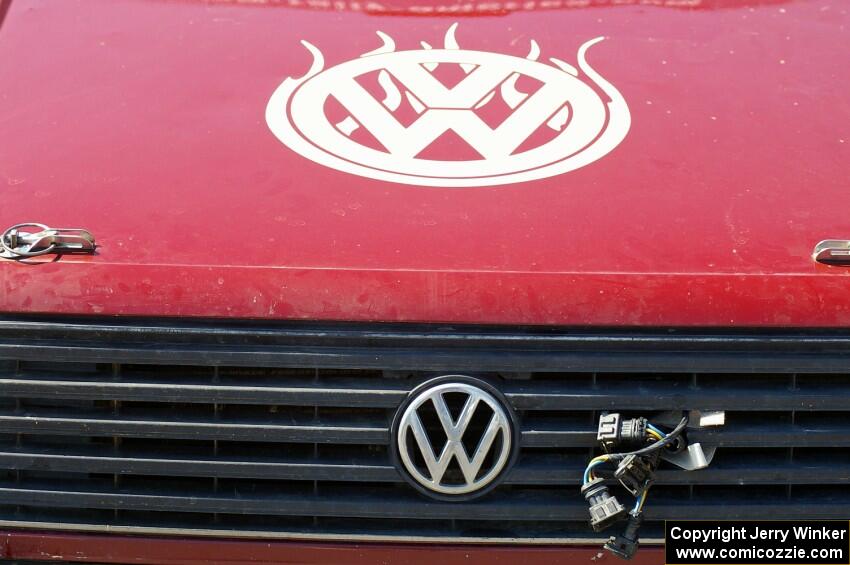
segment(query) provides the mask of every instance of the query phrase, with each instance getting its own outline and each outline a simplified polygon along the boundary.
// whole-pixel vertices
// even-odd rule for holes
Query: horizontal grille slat
[[[109,474],[192,476],[230,478],[276,479],[373,482],[401,482],[401,477],[391,464],[365,461],[331,461],[287,460],[282,458],[277,460],[225,459],[198,456],[190,458],[169,457],[165,458],[98,455],[86,455],[64,452],[58,453],[41,450],[9,448],[0,448],[0,467],[11,469]]]
[[[688,436],[693,441],[699,441],[705,444],[723,447],[792,447],[796,446],[817,447],[850,447],[850,421],[845,426],[823,427],[816,428],[791,425],[781,425],[773,426],[767,425],[732,427],[732,429],[714,430],[710,429],[696,430]]]
[[[586,503],[576,497],[553,494],[516,494],[502,497],[499,501],[476,501],[463,504],[432,502],[413,496],[383,496],[381,504],[375,504],[371,496],[343,496],[337,495],[315,496],[274,494],[254,497],[236,496],[191,496],[138,494],[124,492],[57,490],[5,487],[0,482],[0,500],[14,504],[38,504],[58,507],[124,509],[169,512],[202,512],[288,516],[345,516],[355,518],[403,518],[413,513],[420,519],[457,519],[498,521],[512,518],[519,514],[527,520],[542,521],[577,521],[586,518]],[[850,492],[841,497],[828,499],[768,500],[745,499],[732,503],[697,501],[688,504],[670,501],[659,501],[646,511],[648,520],[663,516],[669,519],[686,519],[698,515],[703,519],[751,519],[770,513],[786,513],[803,519],[817,516],[836,519],[845,518],[850,499]]]
[[[683,473],[677,470],[663,469],[658,471],[654,482],[655,486],[704,484],[711,485],[736,485],[759,484],[784,485],[789,483],[818,485],[823,484],[845,484],[850,482],[850,464],[804,466],[781,463],[768,466],[756,463],[752,465],[741,465],[733,466],[712,464],[709,468],[691,473]],[[505,481],[511,484],[534,485],[574,485],[580,480],[584,470],[584,464],[576,465],[566,468],[542,465],[525,465],[519,464]]]
[[[559,520],[582,519],[586,508],[575,497],[559,496],[555,499],[539,495],[515,495],[496,502],[476,502],[462,505],[428,501],[413,494],[380,496],[381,504],[375,504],[375,498],[366,494],[360,496],[279,494],[227,496],[191,496],[114,493],[105,491],[85,492],[69,490],[53,490],[4,486],[0,482],[0,500],[15,504],[34,503],[61,507],[110,508],[163,511],[203,512],[295,516],[342,516],[360,518],[399,518],[414,515],[419,519],[477,519],[502,520],[512,518],[519,510],[527,520]]]
[[[585,464],[597,451],[596,426],[601,411],[647,416],[668,429],[684,410],[724,411],[724,427],[687,430],[688,440],[717,451],[708,469],[685,473],[663,462],[653,486],[644,526],[648,538],[658,539],[665,519],[700,517],[708,519],[795,517],[846,518],[850,503],[850,331],[512,328],[387,324],[377,325],[109,319],[60,320],[0,318],[0,523],[5,527],[58,527],[100,531],[278,537],[316,536],[326,540],[361,535],[407,540],[574,543],[599,542],[587,524],[587,507],[578,490]],[[482,379],[502,393],[517,417],[520,450],[515,464],[495,490],[472,502],[446,503],[426,498],[405,481],[394,460],[391,428],[397,409],[414,389],[435,376],[460,374]],[[626,505],[630,495],[614,486]]]
[[[733,447],[792,447],[796,445],[805,445],[809,447],[850,447],[850,422],[844,426],[817,428],[806,428],[794,425],[763,425],[741,426],[729,425],[722,429],[714,430],[710,429],[694,430],[688,436],[690,440],[712,446]],[[553,426],[549,428],[522,429],[521,439],[523,447],[592,447],[596,445],[596,429],[563,429]]]
[[[37,435],[53,434],[60,435],[86,435],[104,437],[133,437],[175,439],[264,441],[275,442],[337,442],[386,444],[388,440],[388,427],[376,422],[371,424],[350,422],[286,424],[271,422],[243,422],[156,420],[131,420],[115,418],[90,419],[53,416],[31,416],[0,413],[0,433],[17,433]]]
[[[192,321],[88,320],[82,321],[15,319],[0,320],[0,357],[37,361],[48,357],[58,362],[148,363],[272,367],[319,367],[396,369],[492,371],[633,371],[765,372],[788,373],[811,371],[822,373],[846,373],[850,361],[850,333],[834,331],[722,329],[698,332],[638,329],[615,332],[605,330],[532,327],[513,328],[432,326],[411,324],[388,324],[381,328],[347,324],[309,326],[305,324],[223,323],[219,321]],[[158,345],[153,353],[148,346],[153,341]]]
[[[67,449],[23,448],[0,445],[0,468],[36,471],[78,472],[108,474],[191,476],[230,478],[276,479],[399,483],[403,481],[391,463],[366,460],[335,461],[321,460],[304,460],[233,458],[227,459],[204,456],[186,457],[151,457],[111,454],[106,450],[75,452]],[[842,484],[850,481],[850,463],[791,464],[787,462],[772,462],[768,464],[757,460],[738,464],[716,463],[698,473],[684,473],[669,469],[658,470],[656,485],[708,484],[717,485],[762,484]],[[567,459],[560,457],[528,457],[511,471],[505,480],[506,484],[527,485],[573,485],[579,480],[584,469],[584,458],[577,456]]]
[[[336,379],[343,382],[308,382],[286,387],[246,383],[228,385],[150,382],[112,382],[75,380],[71,378],[45,378],[37,375],[21,376],[14,378],[0,378],[0,395],[15,397],[67,398],[91,400],[127,400],[155,402],[219,403],[242,404],[274,404],[393,408],[404,400],[409,389],[403,382],[389,386],[385,383],[359,379]],[[716,390],[704,387],[653,385],[621,385],[611,388],[554,385],[536,386],[509,384],[502,389],[514,407],[521,410],[675,410],[699,406],[706,410],[818,410],[829,411],[844,410],[850,401],[850,386],[833,387],[822,390],[795,390],[780,385],[769,389],[737,386]]]
[[[781,383],[771,388],[758,388],[734,385],[720,389],[688,386],[672,387],[663,383],[651,385],[633,385],[619,384],[609,388],[599,387],[552,385],[535,386],[508,384],[503,391],[517,409],[532,410],[678,410],[699,406],[704,410],[766,410],[785,411],[795,410],[836,411],[845,410],[850,402],[850,386],[839,386],[815,390],[793,390]]]
[[[17,376],[13,378],[0,379],[0,394],[12,397],[29,397],[95,400],[116,400],[179,403],[201,403],[305,405],[354,407],[363,406],[385,408],[397,406],[407,395],[407,388],[402,386],[389,387],[379,382],[353,379],[326,383],[308,382],[286,387],[247,383],[227,385],[179,383],[83,381],[79,380]]]
[[[667,372],[694,371],[721,373],[734,373],[742,371],[785,373],[816,371],[827,373],[844,373],[850,363],[850,357],[844,352],[836,356],[822,355],[728,354],[706,353],[700,356],[678,353],[649,354],[615,352],[600,354],[584,352],[517,350],[507,356],[475,351],[463,353],[441,350],[423,358],[421,350],[396,348],[375,348],[356,353],[346,349],[329,350],[312,348],[279,347],[271,351],[250,347],[235,350],[222,346],[196,349],[171,348],[157,352],[156,361],[163,364],[184,363],[195,365],[209,363],[224,366],[293,367],[312,367],[403,370],[412,367],[425,371],[526,371],[530,369],[540,371],[599,371],[622,372],[644,370],[648,367]],[[111,349],[81,345],[71,347],[44,342],[37,344],[20,343],[16,344],[0,343],[0,357],[36,361],[47,357],[57,362],[138,363],[151,362],[151,357],[138,347],[122,347]]]

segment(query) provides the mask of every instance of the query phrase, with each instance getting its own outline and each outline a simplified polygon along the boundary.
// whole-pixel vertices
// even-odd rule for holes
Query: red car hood
[[[85,227],[97,237],[98,253],[34,265],[5,261],[0,264],[0,310],[22,312],[593,325],[767,325],[838,326],[850,323],[847,270],[813,263],[810,252],[820,239],[850,238],[850,218],[844,205],[850,185],[850,50],[850,20],[845,2],[833,0],[703,0],[456,3],[150,0],[10,1],[0,32],[0,185],[3,189],[0,227],[33,220],[57,227]],[[437,52],[495,53],[578,76],[595,99],[591,106],[572,105],[576,121],[601,108],[603,119],[589,159],[558,162],[512,178],[515,152],[450,129],[405,164],[394,155],[386,166],[354,162],[354,152],[336,152],[298,122],[300,107],[269,104],[285,82],[316,73],[316,51],[325,73],[371,53],[422,52],[429,46]],[[341,132],[344,115],[332,96],[347,77],[334,76],[325,108],[302,95],[302,106],[322,109]],[[481,163],[482,173],[452,173],[443,164],[405,175],[424,159]],[[386,144],[381,132],[355,119],[350,140],[367,145]],[[517,91],[541,92],[548,75],[521,78]],[[473,74],[449,61],[453,84]],[[417,144],[421,135],[405,129],[399,143]],[[507,182],[479,180],[489,166]],[[491,103],[505,115],[505,92]],[[618,93],[628,110],[613,108]],[[371,85],[372,104],[383,101]],[[394,106],[390,87],[383,105]],[[288,123],[298,140],[286,139]]]

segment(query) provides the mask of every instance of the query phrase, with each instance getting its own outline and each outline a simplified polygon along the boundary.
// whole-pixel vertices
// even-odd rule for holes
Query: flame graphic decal
[[[587,51],[605,39],[601,36],[582,43],[576,55],[577,68],[561,59],[552,57],[542,64],[540,45],[532,38],[525,58],[462,49],[457,38],[457,22],[446,30],[441,50],[422,40],[421,50],[399,51],[392,36],[377,30],[381,45],[356,59],[325,70],[325,58],[319,49],[307,41],[300,41],[314,60],[304,76],[284,79],[268,103],[266,115],[270,128],[286,145],[307,158],[330,167],[373,178],[426,186],[484,186],[521,182],[565,173],[601,158],[619,144],[630,129],[630,115],[623,96],[587,62]],[[485,158],[478,161],[437,161],[417,158],[418,153],[447,129],[453,129]],[[501,126],[487,129],[472,113],[491,103],[497,95],[514,113]],[[432,73],[442,64],[456,64],[462,69],[470,88],[445,88],[420,73]],[[390,115],[382,115],[355,85],[353,77],[377,70],[377,82],[384,95],[376,101]],[[521,144],[532,132],[516,124],[527,121],[550,128],[556,137],[539,147],[518,151]],[[341,101],[348,114],[341,120],[328,125],[321,105],[330,95]],[[389,118],[405,101],[420,118],[407,129]],[[350,137],[363,126],[387,149],[380,151],[360,145]],[[537,92],[524,92],[517,83],[526,74],[544,85]],[[465,90],[484,88],[474,100],[460,100]],[[592,86],[605,94],[601,99]]]

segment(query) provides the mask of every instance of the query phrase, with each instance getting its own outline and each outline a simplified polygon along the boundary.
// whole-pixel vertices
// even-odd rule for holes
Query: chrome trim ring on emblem
[[[419,490],[433,497],[443,499],[468,499],[485,493],[495,486],[513,462],[518,444],[513,414],[498,392],[483,381],[460,375],[450,375],[432,380],[413,391],[408,400],[399,410],[395,421],[393,444],[400,470]]]

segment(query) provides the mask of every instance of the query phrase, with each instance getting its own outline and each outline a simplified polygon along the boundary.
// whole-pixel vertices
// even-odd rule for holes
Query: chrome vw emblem
[[[451,376],[442,378],[415,391],[408,404],[400,410],[395,427],[395,448],[405,474],[426,493],[441,495],[445,498],[483,493],[499,479],[511,461],[515,446],[513,423],[507,407],[488,390],[489,386],[468,377],[458,377],[456,382]]]
[[[449,28],[439,49],[422,40],[415,49],[401,50],[388,34],[377,32],[384,45],[359,57],[327,68],[321,49],[303,40],[302,44],[313,57],[313,64],[305,76],[286,78],[269,99],[265,118],[275,136],[296,153],[327,167],[373,179],[424,186],[451,187],[490,186],[524,182],[563,174],[587,165],[607,155],[626,137],[631,121],[628,106],[619,91],[591,67],[586,58],[587,51],[604,38],[591,39],[579,47],[575,66],[555,56],[543,62],[542,48],[532,39],[526,57],[479,50],[461,49],[455,37],[457,23]],[[462,73],[458,83],[452,72]]]

